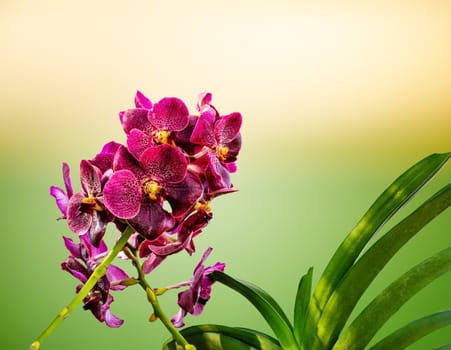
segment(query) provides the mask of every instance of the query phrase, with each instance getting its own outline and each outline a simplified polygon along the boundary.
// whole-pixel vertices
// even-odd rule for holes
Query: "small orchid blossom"
[[[105,186],[104,193],[105,206],[116,216],[126,220],[139,233],[148,239],[153,239],[172,227],[176,222],[176,218],[182,217],[197,201],[201,196],[203,191],[202,186],[197,176],[187,171],[188,162],[185,156],[178,148],[165,144],[148,148],[141,156],[138,163],[123,146],[117,153],[114,168],[115,172]],[[163,200],[168,200],[172,210],[171,214],[163,208]]]
[[[173,133],[181,131],[185,129],[189,123],[189,113],[188,109],[182,100],[174,97],[165,97],[153,105],[150,103],[134,103],[140,108],[130,109],[121,113],[120,117],[123,128],[127,135],[127,146],[130,153],[138,160],[141,155],[148,147],[161,144],[171,143],[174,137]],[[141,101],[145,95],[141,94],[138,99],[138,93],[135,100]]]
[[[108,326],[114,328],[121,326],[124,322],[110,312],[110,305],[114,300],[110,293],[110,290],[122,290],[127,288],[119,283],[129,277],[123,270],[116,266],[110,265],[107,269],[106,274],[101,278],[83,301],[85,310],[90,310],[93,314],[100,322],[104,322]],[[98,260],[104,257],[107,253],[107,246],[102,242],[97,248],[92,244],[88,234],[80,235],[80,244],[75,243],[69,238],[63,237],[65,245],[71,254],[61,265],[62,269],[69,272],[83,283],[85,283],[94,270],[99,264]],[[82,285],[78,285],[76,289],[77,294]]]
[[[188,290],[183,291],[178,294],[178,304],[180,308],[176,315],[170,320],[173,322],[174,326],[179,328],[184,326],[184,317],[189,313],[195,316],[200,315],[209,299],[211,294],[211,288],[215,281],[208,276],[215,271],[224,271],[225,265],[224,263],[218,262],[213,266],[205,267],[204,262],[213,249],[210,246],[204,253],[200,261],[194,271],[192,279],[187,283],[182,283],[177,286],[189,284]]]
[[[80,235],[89,232],[89,235],[94,245],[98,246],[105,233],[107,224],[112,220],[111,214],[106,209],[103,203],[102,182],[102,172],[89,161],[83,160],[80,165],[80,175],[82,187],[82,192],[77,193],[72,196],[69,201],[67,211],[67,216],[69,228],[75,233]]]

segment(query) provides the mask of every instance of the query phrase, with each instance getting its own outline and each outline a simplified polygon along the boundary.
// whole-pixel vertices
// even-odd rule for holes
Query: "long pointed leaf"
[[[299,349],[295,340],[291,324],[281,308],[271,296],[260,288],[248,282],[235,279],[220,271],[216,271],[209,275],[215,280],[233,289],[248,299],[257,309],[265,319],[279,341],[283,349]]]
[[[313,267],[310,267],[308,271],[301,279],[299,283],[296,297],[295,301],[294,314],[294,334],[298,344],[301,344],[301,340],[303,337],[303,333],[309,300],[310,300],[311,292],[313,271]]]
[[[451,270],[451,247],[444,250],[425,260],[408,271],[395,281],[377,296],[356,318],[346,330],[338,339],[332,350],[352,350],[363,349],[369,342],[385,322],[406,302],[419,291],[440,276],[445,273]]]
[[[253,349],[268,350],[282,350],[277,340],[263,333],[247,329],[234,328],[220,325],[201,325],[185,328],[181,332],[185,339],[191,344],[195,346],[197,350],[249,350]],[[173,339],[169,339],[163,346],[163,350],[184,350],[184,348],[176,343]]]
[[[364,292],[377,275],[388,262],[399,250],[403,246],[428,223],[451,205],[451,184],[449,184],[425,202],[411,214],[395,226],[367,250],[363,256],[350,268],[330,298],[323,312],[318,324],[318,336],[317,341],[321,343],[324,348],[330,348],[337,338],[358,301]]]
[[[399,177],[381,194],[338,248],[322,274],[310,301],[305,333],[307,337],[303,337],[303,347],[310,350],[314,350],[312,344],[317,332],[317,325],[325,306],[344,275],[357,258],[367,243],[389,218],[393,216],[449,159],[451,152],[442,154],[433,154],[416,163]]]
[[[374,350],[397,349],[401,350],[412,344],[423,337],[437,330],[451,325],[451,310],[446,310],[416,320],[401,328],[386,337],[370,348],[369,350]]]

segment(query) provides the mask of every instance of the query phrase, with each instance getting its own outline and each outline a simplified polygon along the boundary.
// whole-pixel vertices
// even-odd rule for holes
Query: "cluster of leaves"
[[[403,349],[431,332],[451,324],[451,310],[444,310],[416,320],[395,331],[370,347],[369,342],[387,320],[405,303],[420,290],[451,269],[451,247],[446,248],[413,267],[389,285],[378,295],[345,327],[359,299],[378,274],[396,253],[427,224],[451,205],[451,183],[445,186],[371,245],[369,241],[396,212],[419,191],[448,160],[451,153],[431,155],[415,164],[394,181],[377,199],[338,248],[322,274],[314,290],[312,290],[312,268],[301,278],[295,301],[293,322],[291,322],[277,302],[266,292],[251,283],[233,278],[222,272],[213,272],[212,278],[233,289],[248,299],[262,315],[274,332],[275,338],[255,330],[228,327],[219,325],[201,325],[184,329],[181,334],[199,349],[269,349],[316,350]],[[162,347],[166,350],[180,349],[179,345],[170,338]]]

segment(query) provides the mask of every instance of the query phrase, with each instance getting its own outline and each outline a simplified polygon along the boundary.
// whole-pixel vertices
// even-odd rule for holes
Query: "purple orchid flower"
[[[145,96],[138,92],[135,98],[135,102],[136,108],[121,112],[120,117],[123,128],[127,135],[127,146],[130,153],[138,160],[143,152],[149,147],[161,144],[170,143],[174,138],[174,132],[179,132],[185,129],[189,123],[189,113],[188,109],[182,100],[174,97],[165,97],[153,105]]]
[[[179,328],[184,326],[184,317],[189,313],[196,316],[201,314],[205,305],[210,298],[212,285],[216,282],[208,276],[215,271],[224,271],[225,265],[224,263],[218,262],[213,266],[205,267],[204,262],[213,249],[210,246],[205,252],[195,269],[192,278],[189,282],[185,282],[172,287],[175,288],[184,285],[189,285],[189,289],[179,293],[178,296],[178,304],[180,308],[176,315],[171,320],[175,327]]]
[[[187,170],[188,161],[184,154],[176,147],[165,144],[148,148],[137,162],[124,146],[118,150],[114,163],[114,172],[104,189],[104,200],[107,207],[116,217],[124,219],[139,233],[147,239],[154,239],[164,232],[172,228],[175,224],[177,219],[182,218],[194,205],[202,195],[203,191],[202,185],[196,175]],[[165,200],[170,203],[171,213],[162,207]]]
[[[67,210],[69,201],[73,194],[73,189],[71,184],[70,175],[70,168],[67,163],[63,163],[62,167],[63,171],[63,178],[65,185],[66,191],[65,191],[59,187],[55,186],[50,186],[50,195],[54,197],[57,205],[62,214],[63,215],[57,219],[67,219]]]
[[[230,173],[236,171],[236,167],[235,162],[241,147],[241,139],[240,130],[242,122],[241,114],[237,112],[222,116],[219,113],[211,104],[212,97],[210,93],[204,93],[199,96],[199,101],[197,107],[201,114],[193,130],[190,138],[190,142],[204,147],[204,151],[199,152],[193,165],[198,169],[199,174],[204,174],[205,180],[209,193],[212,193],[233,187],[230,180]]]
[[[67,209],[67,216],[69,228],[75,233],[79,235],[89,232],[89,235],[94,245],[98,246],[106,231],[107,224],[112,221],[113,217],[105,208],[103,203],[102,182],[102,174],[100,170],[89,161],[83,160],[80,164],[80,176],[82,188],[82,192],[76,193],[70,198]]]
[[[113,265],[109,265],[105,274],[97,283],[88,295],[83,301],[85,310],[90,310],[95,317],[101,322],[105,322],[108,327],[116,328],[122,325],[123,321],[110,312],[110,306],[114,299],[110,294],[110,290],[122,290],[127,287],[119,283],[129,277],[123,270],[118,267]],[[104,257],[107,253],[107,248],[103,240],[97,248],[91,242],[88,233],[80,236],[80,243],[75,243],[69,238],[63,237],[65,245],[71,254],[61,265],[62,269],[69,272],[83,283],[86,282],[94,270],[99,264],[98,260]],[[81,289],[82,285],[76,286],[76,294]]]

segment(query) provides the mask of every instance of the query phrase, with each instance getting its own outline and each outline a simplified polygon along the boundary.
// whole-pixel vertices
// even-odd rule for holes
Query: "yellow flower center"
[[[228,158],[227,157],[229,151],[229,148],[225,146],[224,147],[220,145],[219,145],[216,152],[217,156],[220,160],[224,161]]]
[[[195,204],[194,209],[197,211],[202,209],[203,210],[207,212],[211,212],[210,202],[203,199],[201,201]]]
[[[98,203],[95,196],[91,195],[90,195],[87,197],[83,198],[82,202],[89,205],[94,206],[94,210],[99,211],[103,211],[103,209]]]
[[[162,130],[156,130],[158,131],[154,131],[153,134],[154,139],[157,143],[164,144],[168,143],[171,132],[170,131]]]
[[[161,192],[162,188],[157,182],[153,180],[149,180],[144,183],[143,188],[144,193],[148,195],[150,199],[155,201],[158,199]]]

